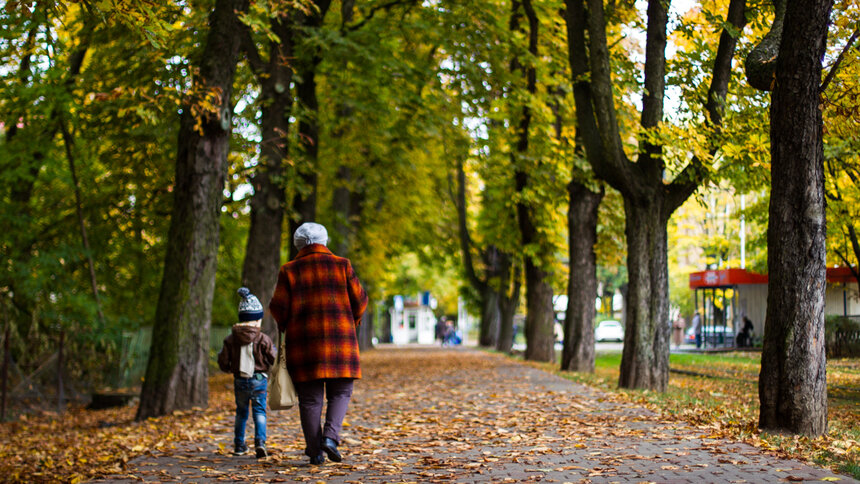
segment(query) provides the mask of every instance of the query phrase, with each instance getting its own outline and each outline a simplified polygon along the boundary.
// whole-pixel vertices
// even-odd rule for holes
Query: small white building
[[[410,343],[427,344],[433,344],[435,340],[436,317],[432,309],[429,305],[416,303],[405,303],[401,309],[396,306],[390,309],[391,333],[393,344],[406,344]]]

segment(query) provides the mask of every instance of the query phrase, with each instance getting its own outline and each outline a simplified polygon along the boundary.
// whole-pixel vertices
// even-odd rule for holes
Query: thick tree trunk
[[[668,381],[669,344],[666,224],[672,212],[694,192],[704,174],[703,164],[697,155],[671,183],[666,183],[662,147],[644,140],[640,144],[637,162],[631,162],[625,154],[613,96],[610,56],[606,33],[606,19],[602,0],[566,0],[569,53],[578,123],[576,135],[582,137],[587,158],[596,175],[621,192],[624,197],[627,227],[629,288],[625,300],[625,340],[619,385],[623,387],[664,390]],[[663,119],[663,101],[665,86],[668,6],[660,0],[649,0],[648,4],[641,127],[647,129],[656,128]],[[733,28],[725,28],[714,61],[714,70],[706,106],[709,117],[707,123],[718,134],[722,101],[725,97],[736,40],[729,34],[743,29],[745,0],[731,0],[726,22]]]
[[[332,203],[332,207],[335,215],[334,224],[329,234],[332,239],[334,252],[343,257],[349,257],[352,228],[351,223],[351,216],[353,215],[352,192],[349,186],[351,179],[351,171],[349,167],[341,165],[338,169],[338,184],[334,189]]]
[[[300,73],[301,81],[297,83],[297,97],[304,117],[299,123],[298,128],[299,142],[302,152],[302,166],[297,170],[301,183],[293,198],[293,210],[295,218],[290,220],[290,237],[302,223],[316,221],[317,171],[319,132],[317,117],[318,113],[318,105],[315,75],[316,63]],[[291,261],[297,255],[298,249],[290,243],[290,257]]]
[[[568,235],[569,251],[568,305],[566,311],[561,369],[570,371],[593,372],[595,359],[594,338],[595,301],[597,296],[596,256],[594,249],[597,239],[598,209],[604,194],[603,189],[597,194],[581,183],[571,182],[569,188]]]
[[[551,274],[541,267],[541,254],[536,257],[527,257],[525,261],[526,295],[526,312],[525,333],[527,345],[525,356],[526,360],[545,361],[555,361],[553,292],[549,282]],[[518,193],[523,193],[530,182],[523,160],[529,155],[529,143],[532,114],[530,106],[527,102],[522,108],[522,114],[517,123],[517,142],[512,153],[512,161],[515,168],[515,185]],[[517,216],[520,234],[523,246],[544,243],[540,238],[533,213],[534,207],[520,201],[517,205]],[[522,7],[527,23],[528,52],[533,56],[538,57],[538,39],[539,21],[531,0],[522,0]],[[526,66],[515,56],[511,63],[511,72],[521,70],[526,83],[525,90],[531,97],[537,93],[537,75],[535,66],[531,64]],[[510,22],[510,30],[514,32],[521,31],[520,24],[519,2],[512,2],[513,11]]]
[[[526,347],[525,360],[550,362],[555,360],[555,342],[554,325],[555,317],[552,298],[553,294],[552,288],[548,282],[550,274],[539,268],[528,258],[525,265],[527,304],[527,311],[525,325]]]
[[[261,124],[260,161],[251,180],[254,191],[251,201],[250,225],[242,274],[242,284],[250,289],[266,307],[273,294],[280,265],[283,220],[286,207],[286,195],[283,181],[285,160],[288,154],[288,135],[293,101],[290,88],[292,73],[289,63],[292,56],[292,32],[286,19],[272,20],[272,29],[279,38],[281,42],[270,42],[268,62],[264,65],[257,52],[249,33],[244,47],[260,84]],[[266,310],[261,328],[266,333],[273,337],[278,330],[270,313]]]
[[[484,284],[481,294],[482,312],[479,333],[479,345],[485,347],[492,348],[497,345],[500,325],[499,296],[499,292],[488,284]]]
[[[174,189],[174,201],[162,282],[156,313],[150,355],[136,418],[139,420],[197,406],[204,407],[208,404],[208,372],[209,332],[219,236],[219,220],[232,120],[231,103],[232,86],[239,49],[241,28],[235,13],[246,11],[248,0],[217,0],[210,18],[210,31],[202,54],[199,77],[202,88],[217,92],[219,100],[217,112],[203,114],[199,131],[188,104],[184,107],[180,125]]]
[[[626,232],[628,251],[627,261],[629,282],[627,298],[624,345],[618,385],[623,388],[643,388],[664,391],[668,382],[668,366],[670,329],[668,315],[667,224],[668,217],[660,196],[651,198],[652,203],[637,205],[625,200]]]
[[[322,60],[318,48],[308,45],[306,38],[304,43],[297,42],[297,51],[305,54],[297,60],[298,68],[296,87],[296,94],[301,113],[301,117],[298,126],[299,147],[302,155],[302,161],[297,173],[301,182],[293,198],[293,211],[296,217],[290,220],[290,237],[303,222],[316,222],[316,209],[317,197],[319,136],[318,105],[316,74],[317,67]],[[319,29],[331,4],[331,0],[315,0],[316,9],[312,10],[310,15],[303,16],[299,22],[303,29]],[[290,247],[290,259],[294,258],[298,251],[291,242]]]
[[[371,303],[363,315],[361,324],[357,329],[357,337],[360,351],[368,350],[373,348],[373,343],[372,339],[374,335],[374,311],[375,307],[373,303]]]
[[[510,353],[512,349],[514,336],[513,327],[513,320],[519,303],[521,286],[521,264],[517,261],[512,261],[510,256],[504,254],[503,267],[504,267],[502,281],[508,281],[513,266],[513,275],[512,279],[513,289],[511,295],[504,293],[500,293],[499,298],[499,308],[500,318],[499,337],[496,345],[496,349],[501,352]]]
[[[479,328],[479,345],[486,347],[495,347],[498,337],[499,317],[499,293],[487,282],[497,275],[499,263],[499,251],[493,246],[489,246],[482,254],[485,267],[485,279],[479,278],[473,264],[471,238],[469,234],[467,219],[466,194],[466,179],[462,161],[457,164],[457,194],[456,198],[458,218],[458,230],[460,238],[462,261],[467,280],[474,290],[480,295],[481,315],[481,320]]]
[[[759,387],[760,405],[759,425],[762,429],[818,436],[827,430],[827,403],[824,325],[825,287],[825,218],[822,119],[819,103],[822,59],[824,54],[831,0],[788,1],[777,66],[770,116],[771,122],[772,181],[768,230],[768,268],[769,274],[767,310]]]
[[[340,165],[337,172],[337,184],[334,189],[332,204],[335,217],[333,229],[330,234],[335,245],[336,253],[343,257],[349,257],[353,233],[352,224],[354,211],[353,204],[353,196],[351,184],[352,178],[352,172],[349,166]],[[341,5],[341,17],[344,25],[353,23],[355,0],[342,0]],[[342,102],[337,109],[340,123],[351,119],[353,111],[352,107]],[[345,130],[340,129],[333,133],[334,143],[338,143],[343,136]],[[347,59],[343,59],[340,68],[346,72],[349,68]]]

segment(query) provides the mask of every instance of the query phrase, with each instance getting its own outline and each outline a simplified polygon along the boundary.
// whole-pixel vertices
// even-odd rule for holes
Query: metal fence
[[[827,329],[825,338],[826,354],[828,358],[856,357],[860,357],[860,315],[853,315],[851,316],[843,316],[836,318],[841,320],[842,324],[831,324]]]
[[[12,414],[37,410],[51,410],[62,412],[68,403],[88,404],[94,388],[106,386],[116,390],[122,389],[133,393],[138,390],[145,375],[152,337],[152,327],[146,327],[136,331],[122,332],[118,361],[112,362],[110,374],[104,375],[103,381],[97,382],[74,381],[66,372],[67,360],[74,357],[64,345],[64,331],[59,331],[56,346],[47,354],[36,359],[38,366],[21,365],[10,356],[10,333],[7,327],[0,335],[2,341],[0,345],[2,364],[0,371],[0,420],[4,420]],[[214,365],[217,353],[221,348],[224,337],[230,333],[231,327],[214,327],[209,330],[210,364]]]
[[[117,367],[117,373],[111,377],[111,385],[115,388],[129,388],[138,387],[145,376],[152,336],[152,327],[144,327],[137,331],[122,332],[122,348],[120,361]],[[231,331],[231,327],[211,327],[209,337],[210,359],[214,361],[214,357],[221,348],[223,340]]]

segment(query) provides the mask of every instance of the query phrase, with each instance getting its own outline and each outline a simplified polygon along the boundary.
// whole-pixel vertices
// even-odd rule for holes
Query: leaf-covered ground
[[[664,394],[621,390],[617,387],[620,354],[598,354],[595,375],[574,374],[559,372],[550,365],[537,365],[565,377],[601,388],[629,401],[647,405],[666,416],[711,429],[715,435],[741,440],[780,455],[827,466],[838,472],[860,478],[860,359],[829,359],[827,369],[828,391],[828,433],[817,439],[762,434],[757,428],[759,404],[757,382],[760,365],[760,353],[680,353],[671,355],[670,360],[671,373],[668,391]]]
[[[358,383],[342,437],[343,463],[308,466],[296,410],[269,413],[269,446],[273,455],[264,461],[230,455],[233,417],[232,385],[228,374],[211,378],[211,408],[135,423],[132,408],[104,411],[73,410],[62,417],[44,415],[0,426],[0,479],[12,481],[63,482],[94,478],[126,482],[142,481],[377,482],[645,482],[690,479],[705,482],[784,482],[788,480],[854,480],[791,460],[774,457],[774,452],[727,439],[746,417],[739,415],[739,424],[717,425],[709,419],[717,415],[708,409],[699,420],[692,419],[693,403],[679,402],[673,412],[663,412],[648,395],[606,392],[585,387],[507,357],[469,350],[379,349],[361,355],[365,379]],[[691,384],[690,391],[708,391]],[[710,390],[729,392],[723,385]],[[647,403],[648,408],[629,399]]]

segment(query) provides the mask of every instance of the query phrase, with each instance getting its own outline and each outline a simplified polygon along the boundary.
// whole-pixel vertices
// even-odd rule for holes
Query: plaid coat
[[[348,259],[335,256],[322,244],[312,244],[302,249],[295,258],[281,267],[273,297],[269,305],[269,309],[285,339],[285,354],[289,373],[294,382],[304,382],[317,379],[332,378],[361,378],[358,343],[356,329],[366,308],[368,299]]]

